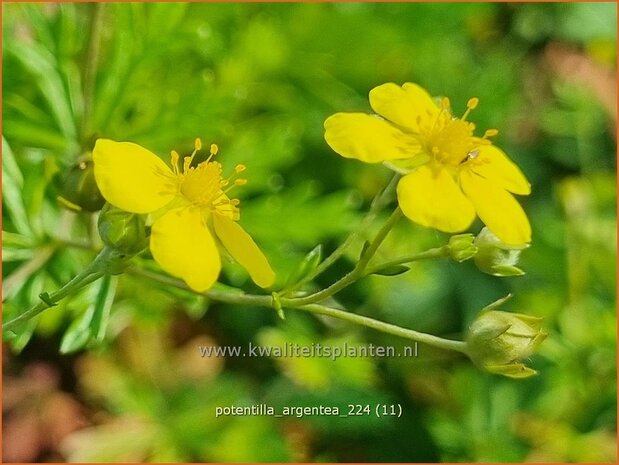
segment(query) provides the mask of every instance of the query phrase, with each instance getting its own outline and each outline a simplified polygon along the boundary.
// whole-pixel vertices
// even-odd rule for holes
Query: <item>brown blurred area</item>
[[[2,432],[3,440],[2,461],[6,463],[25,462],[60,462],[65,461],[58,451],[59,444],[71,432],[88,425],[85,409],[73,395],[61,389],[61,374],[58,368],[47,361],[29,361],[18,366],[14,357],[7,347],[3,347],[3,375],[2,408],[3,419]]]

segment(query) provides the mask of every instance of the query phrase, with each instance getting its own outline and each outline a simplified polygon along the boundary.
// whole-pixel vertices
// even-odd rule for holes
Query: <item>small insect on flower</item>
[[[454,117],[449,99],[443,98],[436,101],[422,88],[416,84],[406,82],[403,86],[387,83],[372,89],[369,94],[370,105],[377,114],[351,113],[336,113],[325,120],[325,139],[333,150],[344,157],[357,159],[369,163],[383,163],[388,167],[404,175],[397,186],[398,202],[404,214],[411,220],[421,225],[452,233],[465,231],[477,216],[506,244],[521,244],[531,242],[531,229],[526,215],[512,194],[526,195],[530,194],[530,185],[517,166],[488,139],[499,132],[495,129],[488,129],[481,138],[474,135],[475,125],[466,119],[479,103],[477,98],[470,98],[462,117]]]
[[[275,275],[266,258],[250,236],[238,223],[240,215],[239,200],[228,197],[231,190],[246,183],[246,179],[237,176],[246,169],[244,165],[237,165],[230,177],[223,177],[222,165],[212,159],[218,154],[218,148],[214,143],[210,147],[210,154],[207,160],[193,166],[194,158],[203,146],[200,139],[195,140],[193,154],[183,158],[182,169],[179,165],[180,155],[175,150],[171,151],[171,167],[150,151],[132,142],[117,142],[107,139],[98,139],[93,152],[95,179],[104,198],[115,207],[132,213],[151,214],[152,228],[150,239],[150,249],[153,257],[165,271],[184,280],[191,289],[202,292],[211,287],[218,278],[221,268],[221,262],[217,242],[221,244],[237,262],[247,270],[255,283],[262,287],[269,287],[274,283]]]

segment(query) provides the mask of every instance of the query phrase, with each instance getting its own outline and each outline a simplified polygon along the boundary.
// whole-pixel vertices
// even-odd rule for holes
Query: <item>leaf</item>
[[[84,348],[87,344],[93,340],[99,342],[104,339],[109,319],[109,314],[115,295],[116,290],[117,278],[105,275],[91,291],[95,296],[93,303],[87,308],[82,317],[74,320],[65,333],[61,342],[60,352],[64,354],[72,353]]]
[[[11,42],[6,48],[6,53],[15,57],[34,78],[42,95],[46,100],[63,135],[70,140],[74,138],[77,133],[69,99],[64,86],[62,78],[57,66],[55,57],[47,50],[39,44],[22,42]]]
[[[383,276],[397,276],[406,272],[410,270],[410,267],[406,265],[395,265],[383,268],[373,272],[372,274]]]
[[[119,277],[106,275],[101,279],[101,287],[97,295],[97,298],[95,302],[95,312],[92,320],[91,331],[97,341],[102,341],[105,336],[107,327],[109,320],[110,311],[115,297],[118,278]]]
[[[285,288],[291,287],[302,280],[316,269],[322,259],[322,246],[320,243],[308,253],[301,261],[297,267],[289,276]]]
[[[2,137],[2,187],[3,203],[16,230],[21,234],[27,236],[32,235],[32,229],[26,211],[22,196],[22,192],[24,184],[23,177],[14,157],[14,155],[6,139]]]
[[[29,260],[33,258],[35,252],[34,251],[35,243],[29,238],[20,234],[2,231],[2,262],[19,261]]]

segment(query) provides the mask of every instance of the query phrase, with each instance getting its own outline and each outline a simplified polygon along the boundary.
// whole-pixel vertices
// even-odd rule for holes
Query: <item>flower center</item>
[[[488,130],[482,138],[474,137],[473,133],[475,128],[474,124],[466,120],[470,112],[478,106],[478,98],[472,98],[468,101],[466,110],[461,118],[453,117],[450,107],[450,101],[444,97],[441,102],[441,110],[433,126],[428,131],[424,142],[428,153],[432,155],[437,162],[448,165],[457,166],[469,159],[475,158],[479,153],[476,149],[481,145],[491,143],[486,138],[496,134],[497,130]]]
[[[240,164],[236,166],[233,174],[227,178],[223,178],[222,174],[223,170],[222,166],[219,162],[211,161],[218,151],[217,145],[211,144],[210,155],[206,161],[200,163],[195,167],[190,166],[194,157],[201,148],[201,140],[196,138],[194,151],[190,157],[184,157],[183,169],[182,174],[179,168],[179,154],[173,150],[171,154],[173,171],[179,179],[180,193],[192,204],[212,212],[216,212],[237,221],[240,213],[238,206],[240,202],[236,199],[230,199],[227,194],[232,188],[246,184],[248,180],[241,178],[237,175],[245,170],[245,166]]]

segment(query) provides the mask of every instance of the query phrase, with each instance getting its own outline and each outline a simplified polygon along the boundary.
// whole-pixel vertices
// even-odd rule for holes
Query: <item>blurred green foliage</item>
[[[287,311],[285,322],[267,310],[218,304],[129,275],[97,283],[25,325],[12,340],[9,372],[18,373],[28,360],[42,358],[60,365],[63,355],[36,352],[27,342],[52,339],[61,352],[78,352],[69,387],[88,407],[93,425],[68,437],[59,448],[67,459],[81,461],[550,461],[616,461],[616,3],[414,3],[202,4],[198,3],[2,4],[3,9],[2,139],[3,303],[5,320],[32,306],[41,292],[56,289],[85,267],[99,243],[95,231],[96,214],[68,212],[57,200],[71,171],[99,137],[134,141],[164,156],[172,149],[190,152],[195,136],[220,145],[222,163],[248,165],[241,221],[270,258],[282,285],[306,254],[320,242],[329,254],[358,223],[365,209],[390,176],[386,168],[342,160],[322,140],[322,121],[336,111],[368,111],[367,92],[382,82],[417,82],[436,95],[448,95],[457,110],[473,95],[482,102],[471,118],[480,129],[500,128],[497,142],[523,169],[534,186],[531,197],[521,200],[531,219],[535,238],[520,263],[527,276],[501,279],[483,275],[470,263],[422,262],[400,277],[369,277],[337,297],[349,309],[410,328],[457,338],[482,307],[511,291],[515,294],[508,309],[543,317],[549,337],[532,363],[541,375],[518,382],[481,373],[466,360],[422,346],[416,359],[201,359],[197,345],[348,341],[401,346],[403,342],[382,334]],[[402,418],[304,418],[240,417],[214,418],[215,406],[263,404],[303,406],[391,403],[403,405]],[[447,236],[402,221],[378,252],[388,258],[444,244]],[[349,269],[357,258],[361,240],[341,263],[317,281],[323,286]],[[221,277],[223,283],[252,289],[246,275],[230,264]]]

